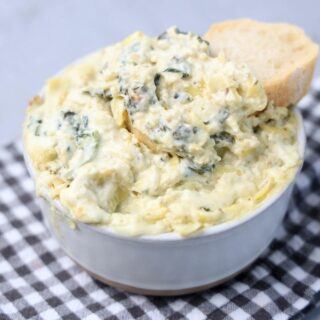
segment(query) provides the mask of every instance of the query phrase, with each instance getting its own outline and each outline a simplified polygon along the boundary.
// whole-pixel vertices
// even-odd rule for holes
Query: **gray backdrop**
[[[89,1],[63,0],[48,1],[42,0],[0,0],[0,95],[1,99],[0,112],[0,144],[10,141],[19,137],[25,107],[29,98],[37,92],[45,80],[74,59],[99,48],[121,39],[135,30],[139,29],[151,35],[156,35],[171,25],[178,25],[181,29],[194,31],[200,34],[204,32],[212,22],[239,17],[249,17],[269,21],[284,21],[297,24],[304,28],[315,40],[320,41],[320,1],[315,0],[293,1],[287,0],[247,1],[171,0],[154,1],[148,0],[119,0],[111,1],[93,0]]]

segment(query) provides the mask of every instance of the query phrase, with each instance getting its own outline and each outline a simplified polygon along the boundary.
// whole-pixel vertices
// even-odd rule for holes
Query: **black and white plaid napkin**
[[[35,201],[32,182],[26,171],[22,156],[20,143],[12,143],[0,149],[0,319],[71,319],[193,319],[197,320],[206,319],[220,320],[265,319],[281,320],[286,319],[302,319],[304,314],[320,303],[320,78],[315,82],[312,91],[300,104],[308,137],[306,157],[302,172],[296,184],[290,206],[281,228],[271,245],[249,270],[232,280],[216,288],[188,296],[171,298],[158,298],[129,294],[112,288],[95,281],[64,254],[56,241],[45,228],[39,208]]]

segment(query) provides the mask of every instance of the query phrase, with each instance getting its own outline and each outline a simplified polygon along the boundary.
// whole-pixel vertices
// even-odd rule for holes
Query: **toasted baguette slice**
[[[307,37],[302,29],[292,25],[281,23],[264,23],[252,20],[245,19],[226,21],[221,23],[213,24],[203,37],[210,42],[212,54],[217,55],[220,51],[224,52],[227,58],[239,63],[245,63],[262,83],[266,91],[269,100],[274,102],[278,106],[286,106],[297,103],[308,91],[313,74],[318,54],[318,46]]]

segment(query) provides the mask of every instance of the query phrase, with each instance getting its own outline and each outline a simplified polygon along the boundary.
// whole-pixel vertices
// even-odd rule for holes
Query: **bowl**
[[[64,209],[59,202],[39,197],[39,202],[45,222],[51,232],[55,236],[63,250],[80,266],[95,278],[107,284],[130,292],[147,295],[168,296],[186,294],[202,290],[218,285],[243,271],[259,257],[272,241],[281,223],[286,212],[296,178],[302,166],[302,162],[292,180],[279,192],[271,196],[257,209],[240,219],[227,222],[207,228],[199,235],[187,238],[171,233],[150,236],[130,237],[119,235],[107,227],[94,226],[70,219]],[[298,119],[298,131],[297,136],[300,156],[302,160],[305,148],[305,135],[301,113],[297,110],[295,112]],[[34,171],[26,153],[25,158],[30,175],[34,176]]]

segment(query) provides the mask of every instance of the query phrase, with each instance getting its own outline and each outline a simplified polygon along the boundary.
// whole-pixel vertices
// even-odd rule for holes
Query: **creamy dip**
[[[72,218],[91,224],[106,225],[121,233],[133,236],[173,232],[187,236],[199,231],[208,226],[239,218],[253,211],[268,197],[283,188],[293,177],[300,162],[297,143],[297,121],[292,108],[277,107],[268,101],[263,88],[247,67],[226,60],[223,55],[211,57],[208,43],[195,34],[182,32],[176,28],[171,28],[157,38],[151,38],[140,32],[135,33],[119,43],[101,50],[64,69],[60,74],[47,82],[41,97],[35,97],[28,108],[24,128],[24,138],[27,154],[35,171],[36,190],[40,196],[59,201]]]

